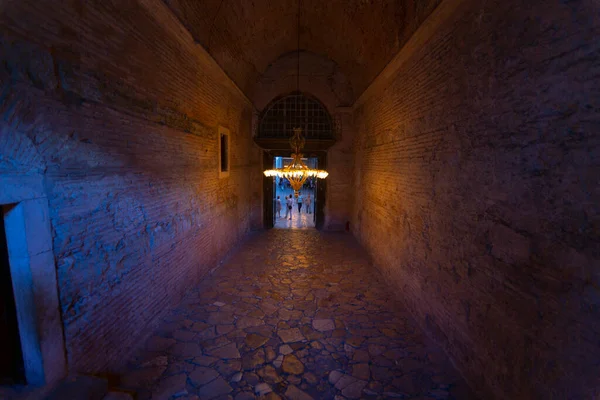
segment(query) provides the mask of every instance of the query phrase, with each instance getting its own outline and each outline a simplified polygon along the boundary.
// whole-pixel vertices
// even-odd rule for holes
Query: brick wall
[[[353,231],[427,331],[442,344],[471,384],[486,398],[511,399],[590,399],[600,397],[600,273],[600,186],[598,182],[600,163],[600,62],[598,3],[590,0],[565,2],[446,0],[438,7],[398,56],[397,71],[381,75],[371,91],[360,97],[356,110],[356,199],[353,214]]]
[[[147,0],[116,2],[68,2],[59,6],[49,0],[7,2],[0,11],[0,174],[42,174],[49,203],[56,265],[70,372],[116,371],[151,329],[162,311],[179,300],[184,291],[204,276],[248,230],[259,223],[257,190],[251,188],[248,171],[259,170],[258,153],[252,145],[250,132],[252,105],[192,38],[160,0]],[[218,179],[217,125],[231,129],[231,173],[229,178]]]

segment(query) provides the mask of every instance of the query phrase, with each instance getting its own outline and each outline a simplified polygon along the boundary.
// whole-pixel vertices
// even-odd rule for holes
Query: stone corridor
[[[351,236],[338,233],[324,233],[313,230],[272,230],[252,237],[217,270],[186,296],[179,306],[169,312],[156,334],[150,338],[123,375],[121,386],[138,391],[139,399],[280,399],[381,399],[392,398],[415,399],[470,399],[475,398],[441,350],[425,337],[368,261],[366,256]]]

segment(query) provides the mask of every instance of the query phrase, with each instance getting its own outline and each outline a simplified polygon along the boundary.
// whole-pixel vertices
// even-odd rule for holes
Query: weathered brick
[[[117,370],[152,328],[163,311],[179,300],[183,293],[219,263],[230,248],[261,220],[255,203],[261,188],[252,186],[251,174],[257,175],[259,155],[250,138],[251,103],[202,48],[198,46],[161,1],[148,0],[124,4],[94,3],[57,5],[47,1],[10,2],[0,14],[3,35],[1,44],[0,135],[2,170],[14,175],[43,174],[48,199],[63,321],[70,372],[95,372]],[[231,129],[231,175],[219,180],[217,168],[217,125]]]
[[[599,346],[591,339],[600,333],[600,310],[597,306],[598,287],[589,280],[600,263],[599,192],[597,182],[600,146],[598,103],[600,99],[598,82],[600,46],[597,8],[590,0],[565,3],[537,1],[480,2],[470,1],[443,1],[397,57],[397,71],[385,71],[357,103],[355,115],[357,138],[355,144],[355,205],[351,230],[372,253],[374,261],[394,285],[423,326],[442,344],[474,387],[487,398],[592,398],[597,395]]]

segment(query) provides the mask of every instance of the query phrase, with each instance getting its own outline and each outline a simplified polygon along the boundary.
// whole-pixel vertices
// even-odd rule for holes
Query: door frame
[[[59,300],[56,267],[54,258],[48,201],[43,188],[43,176],[30,176],[25,178],[20,174],[1,174],[0,179],[0,187],[7,189],[0,192],[0,217],[4,218],[9,259],[22,350],[25,367],[26,384],[33,386],[51,385],[63,378],[67,372],[66,350]]]
[[[273,204],[274,200],[273,183],[273,177],[267,177],[263,175],[263,225],[265,229],[269,229],[273,228]],[[315,228],[322,231],[325,221],[325,213],[324,211],[326,203],[327,186],[326,179],[317,179],[314,210],[315,214]],[[290,157],[290,150],[263,150],[263,171],[269,169],[273,169],[273,162],[275,157]],[[318,169],[327,169],[327,151],[321,151],[311,151],[303,153],[303,158],[317,158]]]

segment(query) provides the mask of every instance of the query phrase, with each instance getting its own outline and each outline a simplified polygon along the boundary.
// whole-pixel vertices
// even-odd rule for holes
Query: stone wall
[[[250,171],[258,170],[260,157],[250,138],[252,105],[160,0],[113,2],[68,2],[58,6],[52,1],[5,1],[0,11],[0,173],[14,176],[42,176],[49,205],[62,315],[70,372],[105,372],[118,370],[164,310],[178,301],[185,290],[200,280],[252,227],[260,224],[260,190],[251,186]],[[231,129],[231,173],[228,178],[218,179],[218,125]]]
[[[600,345],[600,188],[598,181],[600,166],[600,76],[599,5],[593,1],[550,2],[517,0],[505,1],[444,0],[369,90],[359,98],[356,108],[356,199],[353,214],[353,230],[425,329],[442,344],[474,388],[486,398],[511,399],[588,399],[600,397]]]

